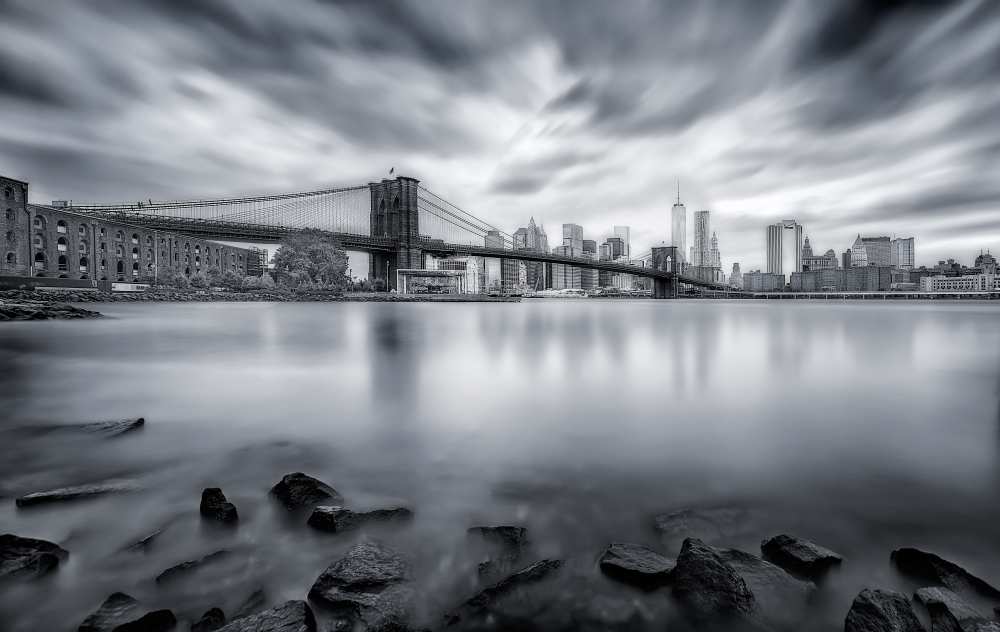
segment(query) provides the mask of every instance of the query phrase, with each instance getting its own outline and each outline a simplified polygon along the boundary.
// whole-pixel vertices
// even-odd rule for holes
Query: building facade
[[[890,260],[890,265],[900,269],[909,270],[915,268],[915,241],[913,237],[907,238],[896,238],[891,241]]]
[[[784,220],[767,227],[766,234],[766,268],[768,273],[786,276],[802,270],[802,259],[803,227],[794,220]]]
[[[214,269],[246,276],[249,269],[259,268],[260,251],[235,247],[174,232],[156,230],[120,222],[107,221],[74,212],[70,209],[28,203],[28,183],[0,177],[0,205],[4,210],[4,238],[1,274],[8,276],[25,276],[152,283],[165,278],[165,274],[176,273],[191,276]]]
[[[706,210],[694,212],[694,241],[692,246],[691,257],[689,263],[694,266],[710,266],[710,220],[710,212]]]
[[[764,272],[757,270],[744,273],[742,282],[744,291],[764,292],[783,291],[785,288],[785,276],[777,273]]]
[[[683,258],[687,253],[686,230],[686,208],[681,202],[678,188],[677,202],[672,206],[671,213],[671,241],[670,245],[675,248],[677,255]]]
[[[1000,292],[1000,277],[995,274],[978,274],[954,277],[938,276],[924,277],[920,279],[920,290],[926,292],[958,292],[969,291],[982,292],[987,291]]]

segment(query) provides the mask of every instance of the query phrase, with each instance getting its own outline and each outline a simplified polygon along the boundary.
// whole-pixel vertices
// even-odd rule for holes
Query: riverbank
[[[39,300],[8,299],[0,297],[0,321],[29,321],[59,319],[73,319],[96,318],[102,315],[98,312],[77,307],[63,302],[58,302]]]

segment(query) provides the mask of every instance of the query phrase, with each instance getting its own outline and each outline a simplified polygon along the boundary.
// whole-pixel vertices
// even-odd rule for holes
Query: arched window
[[[174,252],[174,261],[177,262],[179,261],[179,254],[176,252]]]
[[[195,248],[195,252],[196,254],[200,254],[201,252],[201,247],[200,245],[196,245]]]
[[[147,247],[148,246],[152,246],[154,242],[153,238],[151,235],[147,235],[146,240]]]
[[[33,228],[40,230],[45,230],[45,219],[39,215],[35,215],[33,219]]]
[[[66,234],[67,230],[67,223],[63,220],[58,220],[56,229],[58,233]]]
[[[7,231],[6,235],[6,239],[8,243],[13,242],[15,238],[13,231]]]
[[[102,259],[100,263],[100,268],[101,272],[106,270],[107,263],[106,259]]]
[[[190,274],[190,268],[188,267],[186,267],[184,273],[185,275],[189,276]]]
[[[39,233],[35,233],[33,240],[33,247],[41,249],[45,248],[45,240],[44,235]]]
[[[13,191],[13,187],[9,186],[6,186],[4,190],[4,195],[5,199],[12,199],[14,194]]]
[[[162,251],[161,249],[160,257],[163,259],[168,259],[166,251]]]
[[[124,273],[124,262],[120,260],[118,260],[116,268],[116,273],[120,275]]]
[[[148,263],[146,267],[148,272],[152,272],[154,268],[154,264],[151,262],[149,263]]]
[[[67,241],[65,237],[59,237],[57,240],[57,250],[64,253],[67,249]]]
[[[107,243],[102,241],[100,244],[100,251],[103,253],[107,251],[106,244]]]
[[[68,263],[66,255],[60,255],[57,261],[58,271],[64,271],[68,270]]]
[[[8,267],[14,267],[16,264],[16,255],[12,252],[8,252],[5,259]]]
[[[121,257],[123,256],[124,252],[122,247],[120,246],[116,246],[116,256]]]
[[[86,234],[86,228],[83,224],[78,227],[78,232],[80,236],[85,236]]]
[[[84,280],[89,279],[89,275],[86,273],[82,273],[84,274],[81,274],[80,278]],[[81,272],[83,272],[82,269]]]
[[[131,239],[132,243],[134,244],[138,244],[139,242],[139,235],[134,233],[133,232]]]
[[[139,264],[137,263],[133,263],[132,270],[132,276],[134,277],[138,277],[140,273]]]
[[[87,257],[80,257],[79,262],[80,273],[81,272],[86,272],[88,267],[88,262],[89,264]]]
[[[86,240],[81,240],[78,245],[78,251],[82,253],[87,252],[88,246]]]
[[[6,208],[5,216],[8,221],[13,221],[15,217],[15,215],[13,209],[9,208],[7,210]]]
[[[132,250],[132,256],[133,260],[138,260],[139,258],[139,249],[135,246]]]
[[[124,235],[123,231],[120,230],[116,232],[115,236],[115,240],[118,242],[123,242],[124,240]]]
[[[100,230],[100,233],[101,237],[107,236],[106,235],[106,229],[102,227]]]
[[[190,251],[190,243],[188,242],[186,242],[184,248],[185,251],[188,252]]]
[[[195,259],[195,263],[196,267],[200,267],[200,263],[201,261],[200,256],[196,256]]]

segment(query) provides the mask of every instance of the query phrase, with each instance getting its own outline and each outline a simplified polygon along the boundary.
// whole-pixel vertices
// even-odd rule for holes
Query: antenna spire
[[[679,205],[681,204],[680,195],[679,178],[676,179],[677,191],[677,204]]]

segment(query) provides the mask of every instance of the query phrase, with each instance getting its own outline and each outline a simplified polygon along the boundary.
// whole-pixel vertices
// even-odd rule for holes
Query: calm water
[[[270,602],[303,597],[317,574],[361,535],[317,534],[277,512],[265,493],[284,473],[301,470],[331,483],[353,507],[410,506],[417,512],[413,525],[376,534],[414,558],[426,621],[475,590],[464,530],[471,525],[513,523],[528,525],[538,553],[567,558],[567,575],[620,595],[629,589],[602,579],[593,562],[609,541],[637,541],[676,555],[651,527],[653,514],[687,506],[749,506],[755,516],[724,542],[758,554],[761,538],[785,531],[809,537],[848,557],[811,614],[811,629],[840,629],[851,600],[863,585],[912,590],[889,566],[889,551],[903,545],[927,547],[1000,583],[1000,306],[989,304],[780,303],[653,301],[536,300],[515,304],[113,304],[97,306],[109,318],[88,322],[6,323],[0,326],[0,469],[0,531],[54,540],[72,552],[69,562],[48,580],[0,589],[0,629],[72,629],[110,593],[118,589],[192,617],[217,604],[230,612],[255,588],[264,586]],[[136,479],[144,489],[134,493],[19,512],[12,498],[24,492],[111,478]],[[28,436],[23,426],[140,416],[148,421],[144,430],[114,441],[71,435]],[[225,547],[240,553],[208,579],[158,589],[150,579],[172,564]],[[200,491],[218,485],[238,507],[242,521],[235,533],[206,529],[197,517]],[[166,525],[157,545],[146,555],[119,552],[124,545]],[[663,594],[634,594],[654,620]]]

